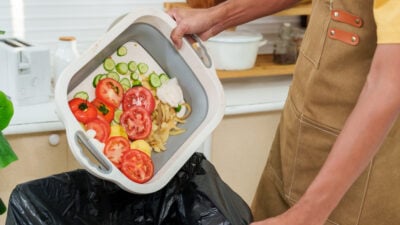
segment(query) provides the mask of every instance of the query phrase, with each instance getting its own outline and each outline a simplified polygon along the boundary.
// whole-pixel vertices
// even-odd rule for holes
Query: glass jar
[[[54,70],[53,83],[55,84],[58,78],[65,68],[67,67],[70,62],[79,57],[79,53],[77,47],[77,42],[75,37],[71,36],[60,36],[57,45],[57,47],[54,54]]]
[[[278,64],[293,64],[296,62],[297,56],[297,52],[298,50],[296,41],[294,39],[294,30],[290,23],[283,23],[280,29],[279,38],[274,45],[273,57],[273,61]]]

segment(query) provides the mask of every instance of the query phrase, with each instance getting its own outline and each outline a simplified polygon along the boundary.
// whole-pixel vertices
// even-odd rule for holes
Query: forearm
[[[393,45],[397,47],[382,46],[377,48],[369,76],[356,105],[332,148],[331,152],[321,170],[297,205],[297,210],[303,210],[305,215],[309,215],[314,215],[316,220],[324,221],[329,215],[349,188],[364,170],[377,152],[379,148],[399,113],[400,105],[400,67],[396,61],[399,57],[400,47]],[[312,214],[308,212],[313,210]]]
[[[258,18],[269,15],[290,7],[294,4],[300,0],[259,0],[250,2],[246,0],[228,0],[214,7],[213,6],[214,15],[216,15],[215,21],[219,24],[216,26],[221,26],[222,30],[245,23]]]

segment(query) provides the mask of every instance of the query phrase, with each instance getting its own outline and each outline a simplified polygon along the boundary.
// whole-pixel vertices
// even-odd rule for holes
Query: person
[[[274,141],[251,207],[254,217],[253,225],[316,225],[329,224],[352,225],[374,225],[379,224],[392,225],[400,223],[400,198],[398,192],[400,188],[400,120],[397,119],[400,109],[400,0],[314,0],[307,28],[293,74],[293,78]],[[171,32],[171,39],[177,48],[181,48],[184,35],[197,34],[202,40],[206,40],[224,30],[279,11],[295,4],[297,0],[261,0],[249,2],[245,0],[229,0],[208,9],[173,8],[167,12],[178,24]]]

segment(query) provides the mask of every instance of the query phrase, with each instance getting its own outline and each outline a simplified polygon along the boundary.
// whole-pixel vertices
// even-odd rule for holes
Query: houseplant
[[[1,91],[0,92],[0,168],[4,168],[12,162],[18,159],[14,152],[13,151],[10,145],[4,136],[2,132],[2,130],[6,128],[8,125],[13,115],[14,111],[12,102],[10,100],[6,94]],[[0,197],[0,215],[4,213],[6,209],[6,208],[3,202]]]

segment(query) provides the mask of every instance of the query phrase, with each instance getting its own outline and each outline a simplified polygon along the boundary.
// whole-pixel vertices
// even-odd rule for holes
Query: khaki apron
[[[313,10],[310,20],[302,45],[289,93],[272,147],[252,205],[255,221],[278,215],[285,211],[301,197],[322,166],[347,117],[353,109],[367,76],[376,46],[376,27],[373,15],[373,0],[314,0],[313,5]],[[399,119],[389,134],[379,152],[356,182],[351,187],[329,218],[326,224],[354,225],[400,225],[400,124]],[[340,14],[335,14],[337,9]]]

